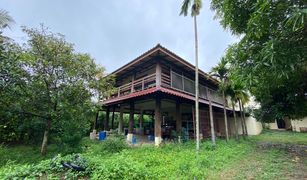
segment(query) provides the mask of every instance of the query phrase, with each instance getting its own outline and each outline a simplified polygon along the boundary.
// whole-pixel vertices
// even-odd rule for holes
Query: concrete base
[[[162,138],[160,137],[155,137],[155,145],[158,146],[161,144],[162,140]]]
[[[132,142],[133,133],[132,135],[132,133],[128,133],[127,136],[127,140],[128,142]]]

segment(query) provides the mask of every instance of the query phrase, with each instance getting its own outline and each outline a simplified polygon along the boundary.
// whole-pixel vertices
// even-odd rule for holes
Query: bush
[[[127,179],[125,180],[134,179],[152,179],[149,172],[146,167],[142,163],[134,161],[134,160],[125,153],[122,153],[117,156],[107,159],[103,161],[100,160],[98,163],[92,164],[93,168],[93,173],[91,177],[93,179]]]
[[[124,138],[123,139],[121,135],[116,135],[112,136],[109,136],[105,141],[101,142],[101,151],[109,153],[117,153],[122,151],[123,149],[127,149],[128,147],[128,146]]]
[[[86,160],[77,154],[73,154],[65,156],[61,156],[60,154],[51,159],[41,161],[35,165],[29,165],[27,164],[23,165],[17,164],[11,161],[7,162],[4,168],[0,169],[0,179],[17,179],[32,178],[34,179],[39,178],[48,179],[52,179],[51,176],[56,179],[60,179],[65,178],[63,179],[71,178],[75,179],[79,177],[89,176],[91,171]],[[85,168],[85,171],[76,171],[71,169],[65,168],[62,164],[62,162],[72,163],[78,166]]]

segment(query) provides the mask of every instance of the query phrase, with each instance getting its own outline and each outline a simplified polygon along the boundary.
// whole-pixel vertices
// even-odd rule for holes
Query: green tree
[[[226,59],[222,58],[220,62],[214,67],[212,69],[210,73],[212,76],[216,77],[220,80],[219,89],[221,92],[223,96],[223,101],[224,117],[225,127],[226,141],[228,141],[229,140],[228,125],[226,108],[227,100],[225,95],[225,91],[228,85],[228,71],[227,63]]]
[[[306,24],[307,12],[305,0],[286,1],[284,0],[271,1],[263,0],[258,1],[254,0],[241,1],[213,0],[211,4],[216,16],[224,27],[230,29],[232,33],[241,36],[240,42],[236,43],[229,47],[225,56],[232,66],[231,73],[235,76],[237,81],[243,83],[255,98],[261,104],[261,108],[256,111],[257,119],[267,122],[286,117],[293,118],[300,118],[307,115],[307,101],[306,97],[307,89],[307,66],[306,55],[307,49],[306,42],[307,28]]]
[[[191,15],[193,18],[194,22],[194,26],[195,46],[195,111],[196,131],[196,150],[198,154],[200,142],[199,129],[199,83],[199,79],[198,56],[198,42],[197,23],[197,15],[199,15],[200,11],[200,10],[202,7],[202,1],[200,0],[190,0],[184,0],[182,4],[181,9],[180,15],[182,15],[187,16],[190,8],[191,8]]]
[[[230,97],[233,112],[234,120],[235,132],[235,136],[236,140],[240,139],[238,137],[238,133],[237,118],[235,108],[235,104],[237,103],[237,99],[235,95],[235,92],[231,84],[229,82],[226,87],[225,85],[225,92],[226,96]]]
[[[21,132],[23,135],[38,132],[37,136],[42,139],[41,153],[46,155],[48,140],[62,146],[76,146],[84,134],[90,130],[90,125],[95,118],[95,113],[99,108],[92,98],[101,99],[111,93],[114,81],[112,76],[105,77],[104,68],[97,66],[92,58],[87,54],[76,53],[72,44],[66,42],[63,36],[59,34],[54,34],[43,27],[40,29],[35,29],[23,28],[29,39],[26,45],[22,48],[15,46],[8,46],[1,55],[1,77],[3,80],[1,86],[1,105],[0,116],[4,123],[1,124],[0,129],[14,123],[14,132],[18,132],[17,129],[20,128],[27,132]]]
[[[231,98],[233,111],[235,121],[236,139],[238,139],[237,119],[236,116],[235,108],[235,104],[238,103],[240,111],[241,123],[242,130],[242,134],[245,136],[248,134],[247,131],[245,115],[244,108],[244,104],[246,104],[249,100],[249,95],[242,84],[235,80],[233,81],[230,75],[230,81],[225,88],[225,94],[229,96]]]

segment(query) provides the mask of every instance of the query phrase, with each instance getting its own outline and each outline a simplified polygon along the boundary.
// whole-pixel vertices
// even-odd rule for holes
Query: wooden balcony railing
[[[157,86],[156,85],[156,74],[154,73],[149,75],[138,79],[123,85],[118,87],[117,89],[117,93],[112,95],[110,98],[114,98],[122,96],[136,92],[144,90],[149,88]]]
[[[136,92],[142,91],[152,87],[156,87],[156,73],[154,73],[138,79],[123,85],[117,88],[117,93],[112,95],[109,99],[110,99],[130,94]],[[161,86],[166,88],[170,88],[184,93],[189,94],[192,96],[195,96],[194,88],[196,87],[193,85],[194,81],[176,73],[175,73],[177,77],[177,83],[172,76],[171,78],[173,71],[169,74],[161,73]],[[200,90],[200,98],[204,99],[208,99],[208,94],[209,94],[212,101],[215,102],[222,104],[223,100],[221,96],[218,92],[211,89],[202,85],[199,86]],[[183,78],[182,79],[180,84],[178,80],[178,77],[179,77]],[[183,86],[182,87],[181,89],[179,85],[178,87],[178,83]],[[188,87],[187,82],[190,82]]]

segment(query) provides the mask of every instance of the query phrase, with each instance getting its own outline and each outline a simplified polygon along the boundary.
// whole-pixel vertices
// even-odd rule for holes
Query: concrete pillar
[[[181,114],[181,110],[180,103],[178,100],[176,103],[176,130],[178,135],[180,136],[181,134],[182,123]]]
[[[132,142],[133,133],[134,117],[134,103],[132,100],[130,103],[130,108],[129,123],[128,132],[127,136],[127,140],[128,142]]]
[[[106,112],[106,117],[104,123],[104,129],[105,131],[109,130],[109,117],[110,109],[111,108],[107,107]]]
[[[155,145],[158,146],[159,146],[162,141],[161,134],[161,121],[162,117],[161,112],[161,99],[157,97],[156,96],[155,109]]]
[[[120,115],[119,119],[118,132],[119,134],[123,133],[123,105],[120,105]]]

